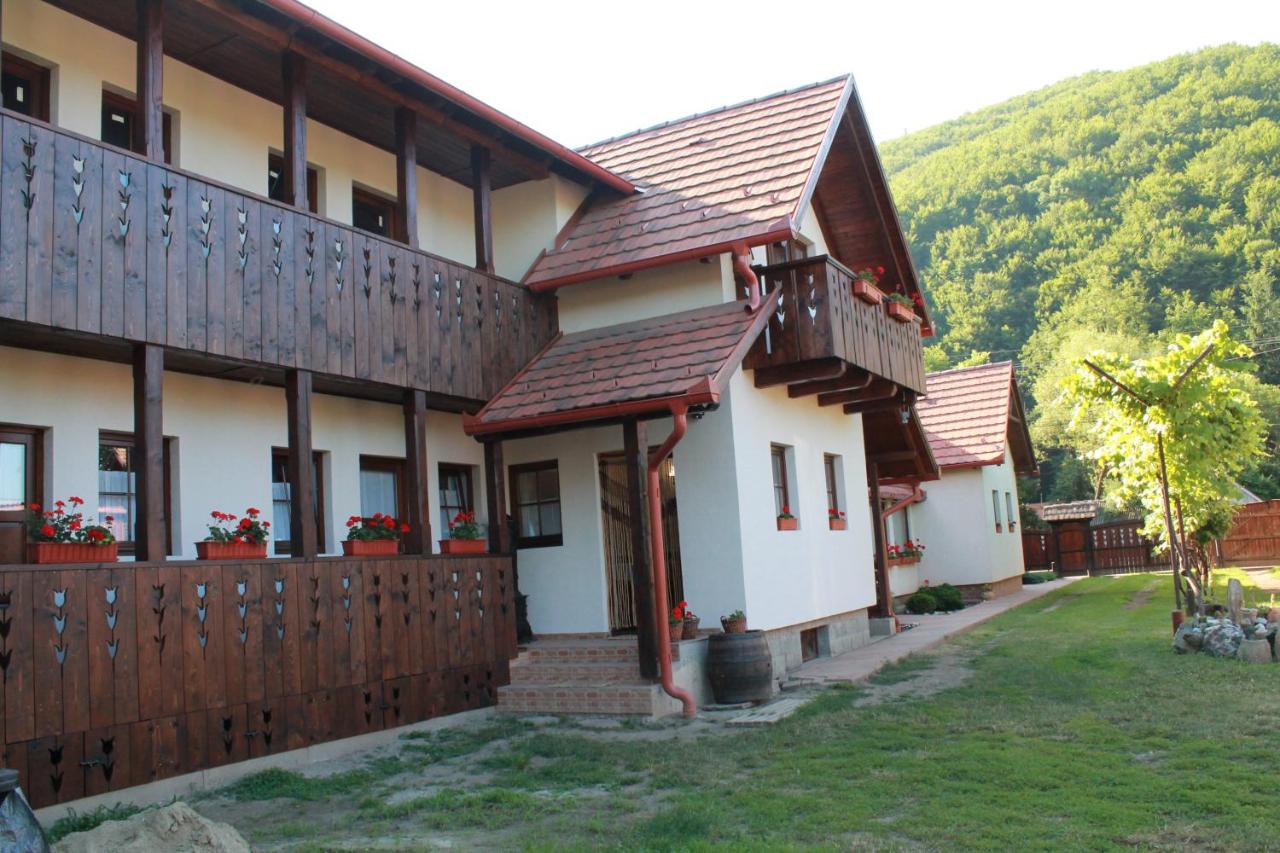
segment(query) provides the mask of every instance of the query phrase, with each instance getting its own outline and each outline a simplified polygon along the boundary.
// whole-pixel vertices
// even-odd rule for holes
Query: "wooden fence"
[[[265,755],[492,704],[515,650],[513,589],[510,557],[489,556],[472,558],[404,557],[378,560],[331,558],[308,561],[124,563],[91,567],[0,567],[0,718],[5,766],[16,768],[31,803],[39,807]]]
[[[1025,569],[1029,571],[1056,570],[1064,574],[1115,574],[1157,571],[1169,568],[1167,558],[1154,552],[1153,542],[1137,533],[1143,523],[1137,519],[1091,525],[1086,522],[1076,522],[1069,525],[1053,525],[1048,531],[1024,531],[1022,537]]]
[[[1211,550],[1216,565],[1275,565],[1280,564],[1280,499],[1243,505],[1236,510],[1232,526],[1226,538],[1217,542]]]

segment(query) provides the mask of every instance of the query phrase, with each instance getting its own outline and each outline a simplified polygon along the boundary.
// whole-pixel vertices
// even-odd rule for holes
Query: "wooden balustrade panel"
[[[521,286],[369,234],[145,160],[82,137],[0,111],[0,318],[246,361],[483,400],[495,393],[555,335],[557,324],[553,297],[536,295]]]
[[[487,556],[470,558],[424,558],[284,560],[3,568],[0,573],[0,728],[5,766],[16,767],[33,806],[39,807],[175,775],[491,704],[497,687],[508,682],[510,658],[515,654],[514,592],[510,558]]]

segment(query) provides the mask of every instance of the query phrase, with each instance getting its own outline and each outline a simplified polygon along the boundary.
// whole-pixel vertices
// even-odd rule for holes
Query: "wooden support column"
[[[286,51],[282,56],[284,141],[283,159],[284,163],[282,178],[286,202],[304,211],[309,209],[307,171],[306,99],[307,79],[307,61],[297,53]]]
[[[476,269],[490,273],[494,272],[492,230],[491,201],[491,158],[489,149],[483,146],[473,145],[471,151],[475,241],[476,245]]]
[[[507,511],[505,473],[505,467],[502,441],[492,440],[484,443],[484,467],[490,552],[500,554],[510,553],[511,547]]]
[[[134,125],[134,148],[146,158],[164,162],[163,129],[163,0],[136,0],[136,59],[137,119]]]
[[[404,537],[404,551],[409,554],[432,554],[432,537],[429,510],[428,493],[429,473],[426,440],[426,391],[409,388],[405,393],[403,409],[405,433],[407,513],[406,521],[410,526],[410,532]]]
[[[290,539],[293,557],[312,558],[318,554],[318,532],[316,528],[315,487],[312,436],[312,374],[304,370],[288,370],[286,376],[286,391],[289,453],[287,471],[290,494]]]
[[[876,615],[880,617],[893,617],[893,599],[890,582],[884,522],[880,509],[880,491],[877,462],[867,461],[867,474],[869,485],[869,498],[872,520],[874,548],[874,566],[877,594]]]
[[[416,174],[417,156],[417,134],[418,120],[415,112],[405,107],[399,107],[395,111],[397,192],[398,220],[400,233],[395,237],[413,248],[419,248],[417,217],[418,207]]]
[[[648,454],[647,428],[645,422],[633,418],[624,422],[624,461],[626,473],[626,489],[628,513],[631,521],[632,580],[634,594],[640,675],[644,678],[658,678],[657,641],[658,633],[655,610],[653,568],[651,559],[649,521],[646,497]]]
[[[140,561],[161,561],[167,557],[166,533],[168,509],[165,504],[164,459],[164,441],[162,420],[164,352],[160,345],[135,345],[133,354],[134,404],[134,454],[136,505],[135,529],[136,559]]]

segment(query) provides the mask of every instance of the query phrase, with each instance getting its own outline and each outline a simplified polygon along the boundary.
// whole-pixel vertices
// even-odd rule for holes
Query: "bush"
[[[920,591],[909,597],[906,603],[907,611],[913,614],[928,614],[933,612],[938,609],[938,602],[930,592]]]
[[[1032,585],[1045,583],[1047,581],[1043,576],[1035,574],[1024,574],[1022,580],[1023,585]]]
[[[936,601],[938,611],[949,612],[963,609],[964,604],[961,592],[951,584],[944,583],[934,587],[930,587],[928,592]]]

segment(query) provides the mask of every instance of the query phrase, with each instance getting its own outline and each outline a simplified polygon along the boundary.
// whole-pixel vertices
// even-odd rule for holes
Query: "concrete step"
[[[616,661],[609,659],[588,662],[553,659],[521,659],[510,667],[511,684],[579,683],[586,684],[619,684],[623,683],[642,684],[639,675],[637,662],[633,660]]]
[[[507,714],[576,714],[639,715],[653,717],[669,715],[680,706],[662,692],[660,684],[586,685],[579,683],[547,684],[511,684],[498,688],[497,712]]]

